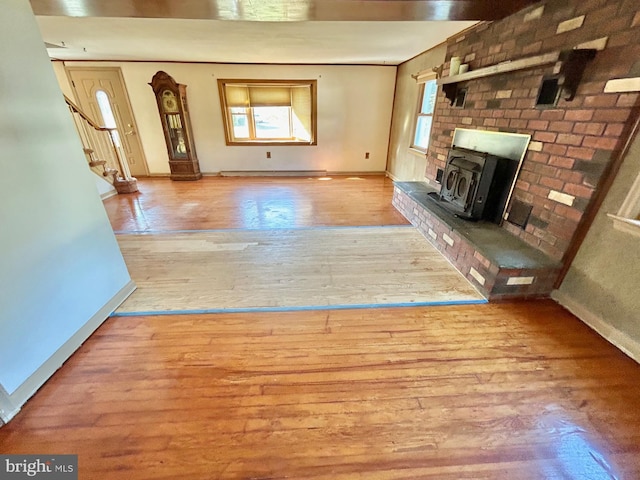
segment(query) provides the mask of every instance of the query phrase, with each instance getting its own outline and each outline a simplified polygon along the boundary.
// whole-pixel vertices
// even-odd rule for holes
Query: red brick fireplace
[[[434,186],[438,169],[444,169],[455,127],[530,134],[532,138],[507,211],[511,209],[514,199],[533,208],[524,229],[506,220],[502,227],[554,259],[561,259],[571,243],[574,233],[600,180],[601,175],[619,143],[632,107],[638,104],[638,93],[604,93],[605,84],[609,79],[640,75],[640,4],[634,0],[573,0],[565,1],[553,0],[537,4],[501,21],[485,23],[449,40],[444,75],[448,75],[449,60],[454,56],[469,64],[469,71],[550,52],[584,48],[598,49],[595,58],[587,64],[574,98],[570,101],[560,98],[555,106],[535,107],[543,79],[554,74],[555,63],[461,82],[456,86],[466,89],[466,100],[463,107],[452,106],[440,87],[428,154],[426,176]]]
[[[640,4],[635,0],[548,0],[536,4],[500,21],[481,24],[449,40],[441,84],[447,81],[451,57],[457,57],[469,66],[469,72],[497,71],[474,78],[459,76],[452,95],[452,85],[439,87],[425,174],[430,188],[439,190],[438,174],[444,172],[456,128],[525,134],[531,138],[506,209],[508,218],[498,227],[505,233],[518,238],[551,260],[542,270],[503,269],[474,246],[472,241],[457,233],[456,228],[422,210],[410,186],[397,191],[394,203],[446,255],[458,269],[488,296],[497,298],[549,294],[562,262],[578,236],[576,232],[597,190],[602,184],[607,167],[627,139],[628,124],[634,109],[640,108],[639,93],[604,93],[608,80],[640,76]],[[596,54],[582,65],[576,89],[565,75],[563,61],[534,62],[524,68],[510,69],[515,64],[527,63],[530,59],[568,59],[577,50]],[[557,97],[540,102],[550,81],[565,87]],[[522,278],[533,279],[525,288]],[[459,101],[463,90],[466,100]]]

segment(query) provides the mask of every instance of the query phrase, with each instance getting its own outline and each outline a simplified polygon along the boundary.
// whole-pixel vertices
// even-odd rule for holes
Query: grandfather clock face
[[[158,108],[167,148],[168,157],[172,180],[197,180],[202,178],[193,142],[189,116],[186,104],[186,85],[176,83],[174,79],[164,71],[158,71],[153,77],[149,85],[152,87]]]
[[[174,92],[170,90],[164,90],[161,94],[161,103],[163,112],[166,119],[166,125],[168,136],[168,140],[171,152],[172,159],[187,159],[187,153],[186,141],[183,123],[179,111],[178,100]]]
[[[168,90],[164,90],[161,95],[162,101],[162,106],[165,113],[179,113],[177,99],[173,91]]]

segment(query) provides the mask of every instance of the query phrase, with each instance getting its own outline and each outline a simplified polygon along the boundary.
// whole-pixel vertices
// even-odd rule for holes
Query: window
[[[118,128],[114,117],[109,98],[106,92],[102,90],[97,90],[95,94],[99,109],[101,113],[103,121],[103,126],[109,128],[114,129]],[[112,138],[116,147],[120,147],[121,145],[119,137],[117,130],[112,131]]]
[[[436,99],[437,91],[437,84],[435,79],[431,79],[422,84],[419,97],[413,141],[411,147],[421,151],[426,152],[429,144],[432,122]]]
[[[636,124],[629,138],[633,140],[625,154],[624,164],[618,172],[615,181],[629,181],[632,177],[634,180],[621,207],[615,215],[610,213],[606,214],[613,219],[615,228],[640,237],[640,173],[638,173],[638,155],[636,149],[640,141],[640,136],[637,136],[637,126]],[[616,79],[609,80],[606,84],[604,90],[605,93],[620,93],[633,95],[636,92],[640,92],[640,76],[632,78]],[[631,174],[627,172],[621,173],[629,167],[635,172]],[[632,162],[630,167],[626,166],[627,162]],[[614,183],[613,188],[617,188]]]
[[[640,236],[640,174],[639,174],[632,185],[626,198],[618,211],[616,215],[608,213],[608,215],[613,221],[616,229],[630,233],[636,236]]]
[[[218,79],[218,85],[221,101],[226,140],[228,145],[263,145],[267,144],[290,145],[316,145],[316,80],[238,80]]]

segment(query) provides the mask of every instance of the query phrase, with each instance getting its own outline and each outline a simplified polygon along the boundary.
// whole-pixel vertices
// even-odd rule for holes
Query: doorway
[[[117,129],[117,139],[120,143],[127,160],[131,174],[135,177],[149,176],[149,173],[138,132],[120,68],[84,67],[69,67],[66,69],[77,101],[82,109],[101,125]]]

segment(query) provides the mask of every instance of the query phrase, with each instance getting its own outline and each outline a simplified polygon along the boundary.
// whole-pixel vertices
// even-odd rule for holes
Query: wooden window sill
[[[622,217],[610,213],[606,215],[612,219],[614,228],[617,230],[639,237],[640,237],[640,221],[628,218]]]
[[[426,151],[424,151],[417,149],[413,147],[410,147],[409,150],[410,153],[414,155],[422,157],[426,157]]]

